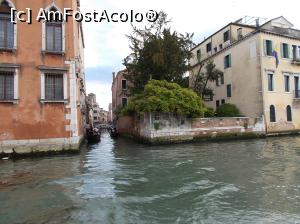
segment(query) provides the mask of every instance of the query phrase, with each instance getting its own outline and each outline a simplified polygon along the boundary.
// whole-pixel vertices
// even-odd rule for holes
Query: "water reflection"
[[[300,137],[288,137],[212,143],[184,144],[169,146],[145,146],[126,139],[111,140],[108,135],[104,133],[101,143],[83,149],[79,155],[20,160],[15,162],[9,161],[0,161],[0,223],[185,223],[295,223],[300,222],[300,180],[299,176],[300,160]]]

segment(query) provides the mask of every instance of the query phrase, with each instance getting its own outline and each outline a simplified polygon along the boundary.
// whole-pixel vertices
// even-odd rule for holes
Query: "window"
[[[155,112],[154,117],[155,122],[156,121],[160,120],[160,114],[157,112]]]
[[[210,52],[212,47],[211,42],[207,44],[206,47],[207,52]]]
[[[294,76],[294,87],[295,91],[294,96],[296,99],[300,98],[299,82],[299,77],[298,76]]]
[[[223,36],[224,42],[228,41],[229,39],[229,31],[225,31],[227,32],[224,32]]]
[[[12,72],[0,72],[0,100],[14,100],[14,73]]]
[[[238,28],[237,30],[238,40],[242,39],[243,37],[242,28]]]
[[[221,102],[222,105],[225,104],[225,99],[222,99]]]
[[[196,55],[198,60],[202,59],[201,58],[201,51],[202,50],[198,49]]]
[[[265,40],[264,46],[265,50],[265,55],[270,56],[274,55],[273,54],[273,45],[271,40]]]
[[[220,105],[220,101],[218,99],[216,102],[216,107],[217,109]]]
[[[55,19],[55,20],[48,22],[46,22],[46,49],[47,51],[56,52],[61,52],[63,51],[62,44],[63,40],[62,39],[63,32],[62,34],[62,22],[58,20],[58,18]],[[49,11],[54,12],[58,11],[54,8],[53,8]]]
[[[127,89],[127,80],[123,79],[122,82],[122,89],[125,90]]]
[[[63,74],[45,74],[45,99],[48,100],[62,100],[64,99]]]
[[[224,74],[221,74],[220,77],[220,81],[221,85],[224,84]]]
[[[273,74],[271,73],[269,74],[268,75],[268,91],[274,91],[274,87]]]
[[[223,45],[221,43],[219,46],[220,51],[221,50],[223,49]]]
[[[225,69],[231,67],[231,55],[230,54],[224,57],[224,67]]]
[[[271,105],[270,108],[270,122],[276,122],[276,118],[275,109],[274,105]]]
[[[293,60],[297,60],[299,56],[298,55],[298,51],[297,53],[298,47],[295,45],[292,46],[292,51],[293,57],[292,55]]]
[[[216,82],[216,86],[220,86],[219,79],[218,77],[215,81]]]
[[[214,53],[217,53],[217,47],[214,48]]]
[[[289,45],[285,43],[284,42],[281,46],[282,50],[281,48],[282,58],[289,58]]]
[[[285,75],[284,77],[285,85],[285,92],[290,92],[290,82],[289,75]]]
[[[232,96],[231,84],[228,84],[226,87],[227,92],[227,96],[228,98]]]
[[[0,5],[0,49],[13,49],[14,47],[14,25],[11,21],[11,8],[8,3],[7,1],[2,1],[2,3]]]
[[[126,107],[128,103],[128,99],[125,97],[123,97],[122,100],[122,107]]]
[[[292,121],[292,114],[291,107],[289,104],[286,108],[287,121]]]

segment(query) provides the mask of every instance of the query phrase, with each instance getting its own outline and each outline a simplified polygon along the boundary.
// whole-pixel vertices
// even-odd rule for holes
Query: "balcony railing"
[[[295,90],[294,93],[294,99],[296,100],[300,100],[300,90]]]
[[[299,65],[300,65],[300,58],[293,58],[292,60],[292,64]]]

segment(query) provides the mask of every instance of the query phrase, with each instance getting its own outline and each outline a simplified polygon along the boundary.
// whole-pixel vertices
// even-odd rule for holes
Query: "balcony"
[[[295,90],[294,93],[293,97],[294,95],[294,100],[299,101],[300,101],[300,90]]]

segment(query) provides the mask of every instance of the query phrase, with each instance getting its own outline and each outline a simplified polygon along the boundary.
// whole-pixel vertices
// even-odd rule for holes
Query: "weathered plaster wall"
[[[137,136],[150,142],[156,142],[160,143],[167,142],[177,142],[198,140],[203,139],[222,138],[245,137],[250,137],[265,136],[265,126],[263,118],[254,119],[245,117],[241,118],[198,118],[194,119],[182,117],[178,117],[166,114],[157,116],[146,114],[139,118],[125,117],[118,119],[118,131],[122,134],[126,135]]]

